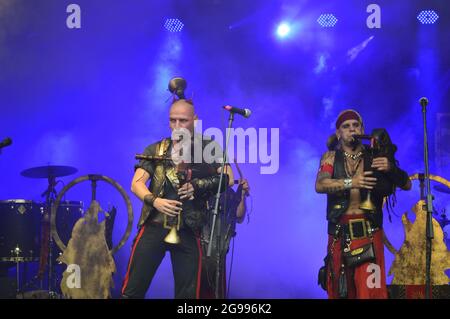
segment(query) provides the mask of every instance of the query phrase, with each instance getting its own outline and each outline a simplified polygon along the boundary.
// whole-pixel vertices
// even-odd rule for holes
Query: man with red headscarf
[[[375,154],[362,144],[357,136],[364,134],[363,119],[357,111],[349,109],[340,113],[336,121],[336,129],[333,142],[328,143],[329,150],[322,157],[315,187],[317,192],[327,194],[327,210],[328,232],[329,237],[325,265],[319,273],[319,281],[323,288],[327,290],[329,299],[342,298],[387,298],[382,225],[383,217],[382,211],[383,199],[393,193],[397,186],[408,191],[411,187],[411,182],[407,173],[399,168],[394,156],[396,146],[391,144],[387,149],[394,150],[383,154]],[[369,202],[374,206],[363,204]]]

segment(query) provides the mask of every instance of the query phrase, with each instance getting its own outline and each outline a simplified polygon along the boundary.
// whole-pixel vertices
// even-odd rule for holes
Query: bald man
[[[206,201],[218,191],[220,177],[222,153],[218,152],[207,159],[203,158],[203,151],[207,145],[212,146],[217,150],[221,149],[218,145],[210,144],[216,142],[194,133],[194,125],[197,118],[192,102],[182,99],[174,102],[171,106],[169,116],[169,125],[172,132],[172,136],[150,145],[144,151],[144,155],[157,156],[171,158],[171,161],[156,161],[142,160],[136,165],[131,187],[132,192],[143,201],[143,205],[138,225],[139,231],[134,241],[126,275],[122,289],[122,298],[144,298],[154,276],[167,251],[170,252],[175,283],[175,299],[192,299],[199,298],[201,263],[202,258],[199,238],[201,227],[206,223]],[[190,160],[189,166],[193,171],[200,166],[203,173],[198,176],[193,175],[191,181],[183,183],[177,176],[177,164],[189,162],[186,160]],[[165,225],[179,225],[178,234],[181,242],[177,244],[166,243],[164,239],[170,231]],[[225,191],[227,185],[234,182],[231,168],[225,164],[225,172],[220,190]],[[202,154],[202,159],[201,163],[194,162],[194,156],[193,152],[196,143],[201,146]],[[209,173],[205,175],[205,167]],[[151,181],[148,187],[147,181]]]

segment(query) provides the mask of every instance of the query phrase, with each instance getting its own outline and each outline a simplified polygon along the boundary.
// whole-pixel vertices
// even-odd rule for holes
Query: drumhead
[[[32,200],[18,199],[11,199],[7,200],[2,200],[1,199],[0,204],[32,204],[33,202]]]
[[[62,201],[60,202],[60,206],[74,206],[78,207],[79,206],[83,207],[83,203],[82,201],[66,200],[67,201]]]

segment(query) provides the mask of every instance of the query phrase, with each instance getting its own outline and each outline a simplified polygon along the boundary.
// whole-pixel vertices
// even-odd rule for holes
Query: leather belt
[[[340,224],[339,237],[348,235],[351,240],[362,239],[370,236],[370,235],[381,228],[377,227],[374,227],[370,221],[366,219],[361,218],[359,219],[352,219],[347,222],[349,223]],[[336,224],[330,223],[328,227],[328,233],[334,236],[336,229]]]

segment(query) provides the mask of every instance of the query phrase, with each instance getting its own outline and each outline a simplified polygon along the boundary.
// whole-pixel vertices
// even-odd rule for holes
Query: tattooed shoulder
[[[321,161],[321,165],[326,165],[324,164],[333,165],[334,163],[335,155],[335,151],[327,151],[322,157]]]

